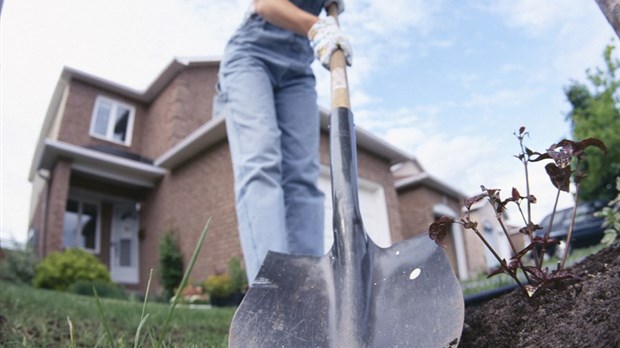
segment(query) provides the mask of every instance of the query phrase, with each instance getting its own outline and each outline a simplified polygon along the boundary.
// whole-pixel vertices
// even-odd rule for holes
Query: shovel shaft
[[[331,89],[332,105],[332,109],[336,109],[340,107],[350,109],[350,101],[348,87],[348,83],[346,71],[346,60],[342,50],[338,49],[332,55],[330,61]],[[338,8],[336,3],[334,1],[327,9],[328,15],[334,17],[338,22]]]
[[[337,347],[365,347],[367,331],[364,324],[368,322],[369,308],[367,301],[369,293],[368,285],[371,275],[368,255],[368,242],[363,226],[359,205],[357,181],[357,168],[355,128],[351,111],[345,60],[342,50],[336,50],[330,59],[332,110],[330,117],[330,152],[332,183],[332,199],[334,206],[333,224],[334,244],[332,251],[334,256],[333,265],[335,278],[333,282],[337,296],[335,325],[331,327],[332,346]],[[335,3],[328,7],[328,14],[337,19],[338,9]]]

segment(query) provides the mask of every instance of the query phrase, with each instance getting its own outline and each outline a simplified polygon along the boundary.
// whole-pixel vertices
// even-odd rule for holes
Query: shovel
[[[438,246],[425,234],[395,244],[388,248],[380,248],[369,238],[364,229],[358,203],[355,131],[350,106],[345,60],[342,51],[337,51],[332,57],[330,64],[332,87],[332,111],[330,117],[330,142],[334,243],[328,253],[322,257],[295,255],[269,252],[256,278],[233,317],[229,335],[229,347],[240,348],[260,347],[273,348],[331,347],[337,348],[378,347],[382,348],[397,347],[456,347],[460,338],[464,316],[464,304],[462,292],[443,249]],[[330,15],[337,16],[337,7],[333,5],[327,10]]]

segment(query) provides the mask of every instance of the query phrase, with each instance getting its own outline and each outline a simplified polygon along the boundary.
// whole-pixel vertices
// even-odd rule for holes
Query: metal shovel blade
[[[425,235],[406,240],[386,248],[379,247],[369,238],[364,230],[358,204],[355,142],[352,115],[348,109],[340,108],[332,112],[330,128],[332,179],[332,198],[334,202],[334,245],[324,257],[298,256],[269,252],[255,280],[235,314],[230,328],[229,347],[284,347],[288,348],[307,347],[335,347],[344,348],[371,347],[456,347],[461,334],[464,315],[464,305],[462,291],[451,269],[444,251]]]

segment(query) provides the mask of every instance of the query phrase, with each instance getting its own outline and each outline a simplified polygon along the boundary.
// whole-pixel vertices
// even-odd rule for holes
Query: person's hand
[[[344,11],[345,7],[344,2],[343,0],[327,0],[325,3],[325,8],[328,8],[332,3],[336,3],[338,8],[338,14],[340,14]]]
[[[352,62],[352,49],[348,40],[338,26],[335,19],[328,15],[327,17],[319,19],[310,29],[308,32],[308,38],[310,39],[310,43],[315,52],[315,56],[325,68],[329,70],[329,64],[331,56],[337,49],[341,49],[344,53],[347,65],[351,66]]]

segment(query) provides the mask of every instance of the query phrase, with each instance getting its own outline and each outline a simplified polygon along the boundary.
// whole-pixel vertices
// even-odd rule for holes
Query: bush
[[[109,282],[95,281],[84,281],[80,280],[71,285],[69,291],[76,294],[83,295],[93,296],[94,294],[93,288],[97,291],[97,295],[102,298],[127,299],[127,295],[123,289],[117,285]]]
[[[92,281],[111,282],[109,273],[106,267],[93,255],[81,249],[68,249],[62,252],[52,252],[40,263],[36,267],[35,275],[33,281],[34,286],[39,287],[64,291],[77,281]]]
[[[35,255],[31,247],[27,246],[21,249],[12,250],[8,249],[3,250],[6,256],[0,263],[0,279],[17,283],[31,284],[34,277],[37,260]]]
[[[159,273],[160,283],[165,291],[165,296],[168,298],[173,297],[175,288],[177,288],[181,282],[183,277],[183,258],[178,246],[177,242],[172,232],[166,232],[161,238],[159,245]]]
[[[232,295],[234,288],[232,278],[227,274],[222,274],[218,275],[213,275],[208,277],[203,283],[203,288],[208,295],[209,295],[211,299],[216,298],[226,298]]]
[[[229,274],[231,275],[233,286],[233,290],[241,293],[245,293],[248,287],[247,278],[246,272],[244,270],[241,266],[241,260],[237,257],[231,257],[228,264]]]

